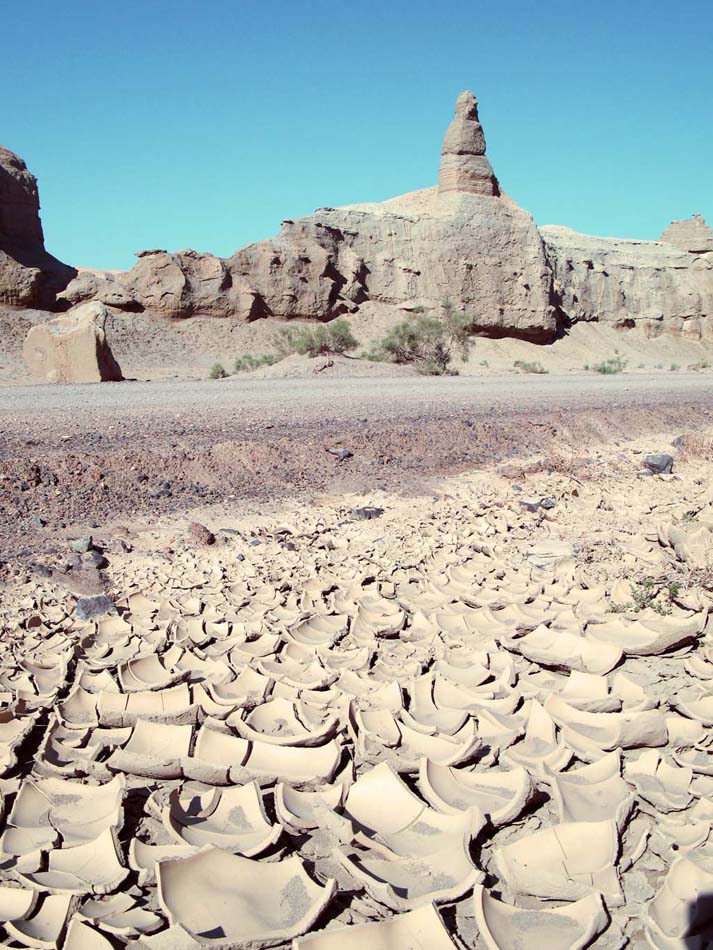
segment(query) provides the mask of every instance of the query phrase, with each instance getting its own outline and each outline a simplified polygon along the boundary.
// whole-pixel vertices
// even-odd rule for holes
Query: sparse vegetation
[[[513,362],[513,367],[523,373],[530,374],[536,374],[541,375],[550,373],[549,371],[543,367],[541,363],[537,362],[529,362],[521,360],[517,360]]]
[[[681,592],[681,582],[664,579],[657,580],[651,577],[646,577],[641,580],[632,583],[632,600],[627,603],[610,605],[609,611],[615,613],[639,612],[643,610],[649,609],[662,616],[670,615],[672,611],[672,604]]]
[[[260,354],[256,355],[250,354],[246,354],[238,358],[234,361],[234,372],[238,373],[251,371],[264,366],[272,365],[277,362],[279,358],[273,354]]]
[[[671,372],[675,372],[679,370],[680,367],[678,363],[672,362],[669,368]]]
[[[486,368],[489,368],[489,364],[490,365],[488,360],[482,360],[479,365]]]
[[[709,368],[710,364],[708,361],[704,360],[699,362],[688,365],[688,370],[695,372],[701,371]]]
[[[367,358],[382,361],[415,364],[420,374],[427,375],[456,375],[450,365],[456,352],[466,361],[474,342],[471,335],[472,321],[464,314],[457,311],[449,301],[443,301],[441,316],[421,314],[414,320],[402,321],[392,328],[381,340],[374,344],[367,354]]]
[[[593,371],[603,375],[611,375],[623,372],[628,362],[617,354],[599,363],[590,365]],[[589,368],[587,365],[585,369]]]
[[[222,379],[228,377],[229,375],[224,366],[220,363],[216,362],[211,368],[209,372],[209,379]]]
[[[326,324],[319,324],[314,327],[303,327],[299,329],[287,329],[280,332],[277,343],[281,356],[286,356],[295,353],[312,357],[323,355],[342,355],[352,351],[359,346],[359,341],[353,336],[349,322],[342,317]]]

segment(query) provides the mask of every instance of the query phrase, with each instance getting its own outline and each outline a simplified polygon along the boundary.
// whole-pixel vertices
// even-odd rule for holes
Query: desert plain
[[[3,946],[99,950],[128,946],[185,950],[201,948],[571,950],[587,947],[705,948],[713,939],[713,394],[708,360],[713,338],[713,235],[700,217],[671,224],[655,243],[592,238],[558,227],[541,229],[504,194],[488,160],[474,96],[463,93],[443,142],[440,186],[377,205],[322,210],[226,260],[193,252],[145,251],[129,273],[68,268],[43,250],[34,180],[18,157],[6,152],[4,184],[28,211],[6,223],[0,255],[0,797],[0,922]],[[397,322],[445,310],[444,298],[469,319],[470,355],[449,360],[448,373],[420,375],[413,361],[373,359],[367,348]],[[365,350],[292,355],[226,378],[206,379],[212,363],[268,350],[285,324],[308,328],[347,318]]]

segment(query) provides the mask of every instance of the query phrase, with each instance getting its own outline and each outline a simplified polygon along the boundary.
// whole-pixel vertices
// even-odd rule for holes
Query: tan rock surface
[[[706,223],[702,215],[696,213],[692,218],[672,222],[661,234],[660,241],[673,244],[679,248],[693,254],[709,253],[713,251],[713,230]]]
[[[123,378],[119,366],[113,356],[105,334],[106,309],[103,304],[94,301],[79,306],[71,311],[43,324],[32,327],[27,336],[23,351],[24,360],[33,379],[39,382],[62,383],[80,383],[110,381],[118,381]]]
[[[483,130],[479,120],[477,99],[472,92],[464,91],[457,97],[455,115],[443,139],[439,183],[439,191],[443,193],[453,191],[461,193],[465,192],[489,196],[498,196],[500,192],[499,185],[489,161],[486,156],[486,145]]]
[[[588,236],[560,226],[545,226],[540,229],[554,274],[554,288],[560,310],[568,322],[596,321],[622,327],[640,327],[653,338],[666,329],[694,340],[713,341],[713,254],[694,255],[671,242],[640,241]]]

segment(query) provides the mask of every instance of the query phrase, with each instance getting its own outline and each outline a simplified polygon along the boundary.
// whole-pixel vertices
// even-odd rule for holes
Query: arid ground
[[[69,948],[131,943],[150,948],[274,946],[335,950],[345,946],[344,925],[354,945],[412,946],[416,935],[431,948],[573,947],[682,946],[681,935],[708,927],[695,895],[712,881],[710,842],[712,656],[708,612],[713,601],[713,394],[704,375],[661,376],[215,381],[4,390],[1,413],[3,686],[23,697],[3,735],[2,790],[10,809],[2,838],[10,945],[33,946],[34,933]],[[672,453],[673,473],[650,474],[649,453]]]

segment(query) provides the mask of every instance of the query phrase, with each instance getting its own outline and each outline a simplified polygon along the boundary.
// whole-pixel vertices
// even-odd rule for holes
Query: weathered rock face
[[[713,253],[693,255],[672,243],[626,240],[588,236],[560,226],[547,226],[540,229],[546,245],[548,257],[555,276],[555,290],[561,312],[569,322],[594,320],[623,327],[640,326],[652,337],[665,330],[684,333],[695,339],[713,340]]]
[[[39,199],[36,179],[29,171],[24,161],[9,150],[0,147],[0,303],[31,307],[52,307],[56,296],[77,273],[46,252],[39,212]]]
[[[697,254],[713,252],[713,230],[706,223],[702,215],[696,214],[692,218],[673,222],[664,230],[660,238],[661,242],[670,243],[682,250]]]
[[[486,145],[483,130],[479,120],[477,99],[472,92],[464,91],[458,97],[456,104],[455,115],[443,139],[441,154],[442,154],[439,179],[439,189],[441,193],[449,192],[468,193],[490,196],[500,195],[499,183],[486,156]]]
[[[62,295],[71,304],[93,298],[118,308],[154,311],[174,318],[202,314],[252,321],[264,317],[328,320],[343,314],[356,313],[364,303],[396,314],[422,306],[436,312],[446,299],[471,317],[474,328],[481,333],[549,342],[568,322],[598,320],[620,326],[643,325],[652,335],[665,328],[708,340],[713,319],[712,254],[713,234],[700,217],[668,227],[659,243],[590,237],[559,227],[536,228],[530,216],[503,194],[488,159],[475,96],[467,91],[458,96],[454,117],[443,139],[439,185],[384,202],[320,209],[312,216],[285,223],[276,238],[245,247],[226,260],[192,251],[144,251],[132,271],[121,274],[80,273]]]
[[[33,379],[39,382],[62,383],[79,383],[109,381],[118,381],[123,378],[118,364],[114,358],[105,335],[106,307],[95,301],[80,306],[46,323],[33,326],[28,333],[23,350],[24,360]]]
[[[251,320],[263,317],[328,319],[357,310],[364,301],[400,306],[439,309],[446,298],[472,318],[474,327],[483,332],[545,341],[555,334],[558,320],[551,299],[552,281],[542,241],[530,216],[501,193],[485,154],[485,143],[474,95],[465,92],[458,98],[455,117],[444,138],[441,185],[385,202],[319,210],[312,217],[285,222],[277,238],[247,246],[226,260],[185,250],[174,255],[163,251],[144,252],[130,273],[110,276],[81,273],[62,296],[71,303],[94,297],[109,305],[156,311],[175,318],[200,313]]]

